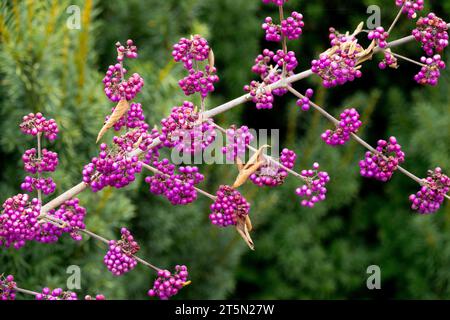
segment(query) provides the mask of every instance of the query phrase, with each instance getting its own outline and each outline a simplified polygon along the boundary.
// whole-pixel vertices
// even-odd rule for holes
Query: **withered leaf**
[[[241,157],[237,157],[236,159],[236,163],[239,171],[240,173],[241,171],[244,167],[244,165],[241,159],[239,158]]]
[[[245,218],[239,217],[237,221],[236,229],[241,236],[244,240],[251,250],[255,250],[253,241],[252,240],[247,227],[246,220]]]
[[[364,22],[360,22],[360,23],[355,30],[353,34],[353,36],[355,36],[359,34],[363,29],[364,25]]]
[[[213,48],[210,48],[208,57],[209,67],[211,71],[214,68],[215,64],[215,58],[214,53],[212,49]]]
[[[262,152],[267,148],[269,147],[268,145],[264,145],[250,158],[247,164],[245,164],[242,168],[242,161],[240,166],[238,163],[238,169],[241,165],[241,168],[237,177],[232,187],[237,188],[245,183],[251,175],[255,172],[263,165],[265,161],[262,156]]]
[[[130,107],[126,99],[121,99],[115,108],[113,112],[100,131],[99,130],[98,136],[96,142],[97,143],[110,128],[113,127],[116,122],[128,111],[129,107]]]
[[[246,217],[245,224],[246,222],[246,226],[249,232],[252,231],[253,227],[252,228],[252,223],[250,218],[248,214]]]

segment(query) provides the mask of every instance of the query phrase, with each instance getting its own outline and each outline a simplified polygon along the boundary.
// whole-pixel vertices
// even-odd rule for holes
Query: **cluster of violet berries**
[[[211,67],[208,65],[205,66],[205,71],[197,71],[193,69],[189,70],[189,75],[179,81],[179,86],[183,91],[186,96],[188,96],[199,92],[202,98],[206,98],[209,93],[215,91],[214,84],[219,81],[219,77],[215,74],[217,71],[215,67]]]
[[[317,74],[322,78],[324,87],[329,88],[344,84],[353,81],[357,78],[361,77],[362,73],[356,65],[358,60],[358,54],[363,50],[362,46],[355,42],[357,40],[352,36],[339,34],[334,28],[330,28],[331,49],[321,54],[318,60],[313,60],[311,69],[313,73]],[[351,45],[356,43],[356,45]]]
[[[434,86],[438,84],[439,78],[441,74],[439,70],[445,69],[446,65],[442,60],[440,55],[437,54],[432,57],[421,57],[420,62],[425,65],[422,66],[419,72],[414,76],[414,80],[418,83],[424,85],[429,85]]]
[[[179,81],[179,85],[187,97],[188,96],[199,92],[203,100],[209,93],[215,91],[214,84],[219,81],[219,77],[215,74],[217,71],[215,67],[210,65],[205,65],[204,71],[200,70],[198,64],[193,62],[201,62],[209,59],[210,49],[208,41],[199,35],[195,35],[190,38],[192,39],[182,38],[173,48],[172,55],[176,62],[183,62],[185,68],[189,74],[184,78]]]
[[[211,223],[216,226],[225,227],[236,225],[239,219],[245,218],[248,214],[250,209],[250,205],[242,195],[241,193],[230,186],[222,185],[219,189],[216,194],[217,197],[214,203],[210,206],[211,212],[209,216]]]
[[[113,240],[109,240],[109,249],[106,254],[104,258],[104,263],[112,274],[116,276],[119,276],[134,269],[137,264],[137,260],[133,256],[141,249],[128,229],[122,227],[121,232],[121,239],[117,241]]]
[[[21,131],[25,134],[35,136],[39,134],[43,134],[48,140],[52,141],[56,139],[59,131],[56,123],[54,119],[47,119],[40,113],[31,113],[23,117],[23,120],[20,126]]]
[[[238,129],[234,124],[228,129],[226,130],[226,134],[227,142],[226,146],[222,148],[222,153],[226,155],[226,159],[230,161],[234,161],[238,157],[245,155],[247,146],[254,140],[254,137],[247,126],[242,126]]]
[[[41,205],[39,200],[36,198],[30,199],[29,194],[18,194],[6,200],[3,204],[3,210],[0,216],[0,246],[10,247],[12,245],[15,249],[19,249],[25,245],[26,241],[33,241],[40,230],[38,219],[40,213]]]
[[[271,90],[266,87],[265,84],[262,84],[256,81],[251,81],[250,85],[245,85],[244,90],[250,94],[252,100],[256,105],[256,109],[272,109],[273,107],[274,97]]]
[[[397,64],[398,60],[392,53],[387,50],[385,50],[384,53],[384,58],[378,65],[379,68],[383,70],[387,68],[385,67],[397,68]]]
[[[122,188],[127,186],[135,180],[135,174],[142,172],[142,165],[137,156],[133,156],[129,157],[126,152],[120,151],[110,150],[106,144],[102,143],[100,146],[100,152],[98,156],[91,159],[91,163],[84,166],[83,172],[83,182],[91,186],[92,191],[97,192],[108,186],[118,188]]]
[[[176,166],[170,163],[168,159],[163,159],[160,161],[154,161],[153,164],[155,168],[159,171],[152,176],[145,177],[145,182],[149,184],[150,188],[150,192],[156,195],[163,195],[170,201],[172,205],[186,205],[195,201],[198,195],[195,186],[202,182],[204,180],[204,176],[199,171],[198,167],[192,166],[180,166],[177,174],[175,171]]]
[[[173,274],[167,270],[159,270],[157,279],[153,282],[153,288],[148,291],[148,295],[151,297],[157,297],[162,300],[166,300],[175,295],[188,283],[188,271],[186,266],[182,265],[177,265],[175,268],[175,273]]]
[[[45,243],[55,243],[63,233],[69,233],[72,239],[76,241],[81,241],[82,237],[79,231],[86,228],[84,220],[86,215],[86,209],[79,204],[79,198],[74,198],[67,201],[56,210],[52,210],[47,213],[48,217],[52,218],[61,222],[65,225],[61,226],[57,226],[53,223],[49,222],[40,223],[40,230],[34,239],[38,242]]]
[[[368,39],[371,40],[375,40],[379,48],[386,48],[387,46],[387,38],[389,37],[389,33],[385,31],[383,27],[380,26],[372,30],[368,33]]]
[[[120,101],[121,99],[132,100],[141,90],[144,84],[144,80],[139,74],[135,73],[128,79],[124,78],[127,72],[127,71],[123,66],[124,57],[133,59],[138,57],[137,49],[132,40],[127,40],[127,45],[123,46],[118,42],[116,45],[118,55],[117,58],[117,64],[109,66],[105,76],[103,79],[104,87],[104,91],[106,95],[111,101],[116,102]]]
[[[56,184],[53,180],[53,179],[49,177],[47,178],[37,178],[29,176],[26,176],[23,183],[21,185],[21,189],[30,193],[34,191],[35,190],[41,190],[45,196],[53,193],[54,192],[56,188]]]
[[[15,290],[16,286],[16,282],[14,281],[14,277],[11,275],[7,275],[6,277],[2,274],[0,274],[0,301],[13,300],[15,300],[16,296],[16,292]]]
[[[448,46],[449,42],[448,27],[446,22],[442,19],[437,16],[433,13],[429,13],[426,17],[419,18],[416,24],[416,29],[413,30],[412,33],[416,40],[420,42],[424,51],[425,51],[428,56],[432,56],[436,52],[441,52]]]
[[[194,61],[203,61],[208,59],[210,50],[207,40],[203,38],[199,35],[194,35],[189,39],[185,38],[181,38],[178,43],[173,46],[172,56],[176,62],[183,62],[186,69],[189,70],[193,69],[194,65]]]
[[[428,173],[428,177],[424,180],[424,182],[420,190],[415,194],[410,195],[409,199],[412,203],[411,208],[417,211],[422,214],[428,214],[436,212],[440,207],[445,199],[445,195],[450,191],[450,179],[447,175],[443,174],[442,169],[438,167],[434,171],[430,170]]]
[[[318,171],[320,167],[318,163],[314,163],[312,169],[306,170],[302,170],[301,175],[306,179],[306,184],[296,189],[296,193],[299,197],[303,198],[300,203],[302,206],[312,208],[314,207],[316,203],[326,200],[326,194],[327,192],[326,185],[330,180],[328,173],[323,171]]]
[[[340,121],[336,126],[336,130],[326,130],[321,136],[322,140],[324,140],[328,145],[335,146],[344,145],[351,137],[351,133],[356,133],[363,123],[360,120],[360,115],[354,107],[350,109],[345,109],[340,115]]]
[[[282,35],[289,40],[293,40],[297,39],[301,36],[304,25],[303,19],[303,15],[299,13],[294,11],[291,16],[286,19],[282,20],[280,25],[274,24],[272,17],[266,17],[264,22],[262,25],[263,30],[265,30],[266,34],[266,40],[273,42],[278,42],[282,40]]]
[[[38,152],[35,148],[31,148],[33,149],[26,150],[22,158],[24,165],[24,170],[28,172],[33,174],[47,172],[54,172],[58,164],[58,157],[57,153],[43,149],[42,150],[40,158],[38,156]]]
[[[193,103],[185,101],[182,106],[177,106],[173,108],[169,117],[165,118],[161,121],[161,133],[159,137],[165,147],[171,148],[174,147],[183,152],[183,153],[192,154],[198,153],[206,148],[215,140],[216,134],[212,120],[202,121],[201,114],[196,111]]]
[[[424,0],[396,0],[395,2],[398,7],[402,8],[402,13],[407,14],[408,18],[414,18],[417,16],[416,12],[424,9]]]
[[[43,148],[40,152],[35,148],[26,150],[22,157],[22,160],[24,164],[24,170],[32,174],[37,175],[37,177],[30,176],[26,176],[21,186],[21,189],[30,193],[36,190],[42,191],[46,196],[52,193],[56,190],[56,185],[51,177],[46,178],[40,177],[40,174],[47,172],[54,172],[58,164],[58,154]],[[46,119],[41,113],[33,114],[31,113],[25,116],[24,115],[20,128],[23,133],[36,136],[39,141],[42,136],[51,141],[56,140],[58,132],[58,127],[54,119]]]
[[[307,111],[310,109],[311,103],[311,99],[314,93],[313,89],[309,88],[306,91],[304,96],[303,97],[303,98],[297,100],[296,105],[300,107],[302,111]]]
[[[78,300],[77,295],[75,292],[68,291],[64,291],[62,288],[58,288],[51,290],[50,288],[46,287],[44,288],[43,288],[41,293],[37,294],[35,297],[36,300]]]
[[[250,180],[256,185],[260,187],[266,186],[273,187],[279,186],[283,184],[288,174],[287,170],[276,163],[272,161],[266,159],[265,163],[255,172],[250,176]],[[297,156],[294,151],[293,151],[286,148],[282,150],[279,161],[283,166],[289,169],[294,169],[295,163]]]
[[[379,140],[377,143],[376,153],[369,151],[366,152],[365,159],[359,162],[360,169],[360,173],[363,177],[372,178],[384,182],[390,180],[393,174],[400,164],[405,161],[405,155],[395,137],[391,137],[387,140]]]

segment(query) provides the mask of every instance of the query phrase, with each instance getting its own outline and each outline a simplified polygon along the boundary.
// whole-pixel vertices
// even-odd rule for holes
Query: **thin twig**
[[[398,21],[402,13],[404,6],[404,4],[399,11],[397,15],[389,28],[387,32],[389,34],[390,34]]]

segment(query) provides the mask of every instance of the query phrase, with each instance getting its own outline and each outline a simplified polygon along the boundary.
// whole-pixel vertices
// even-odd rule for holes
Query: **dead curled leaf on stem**
[[[214,53],[211,47],[209,50],[208,60],[209,64],[210,71],[211,70],[214,68],[215,64],[215,58]]]
[[[99,132],[97,137],[96,144],[100,140],[107,131],[114,126],[114,124],[118,122],[123,115],[127,112],[130,107],[127,101],[128,100],[123,99],[119,101],[113,112],[102,128]]]
[[[269,145],[265,145],[260,147],[257,152],[253,155],[245,165],[242,162],[240,158],[237,158],[237,164],[239,171],[239,173],[232,187],[237,188],[244,184],[254,172],[255,172],[265,163],[265,159],[262,155],[264,149],[271,147]]]
[[[241,236],[247,244],[251,250],[255,250],[254,245],[254,244],[249,233],[249,230],[248,225],[252,226],[251,225],[250,219],[248,215],[244,218],[242,217],[238,217],[236,228],[236,229]]]

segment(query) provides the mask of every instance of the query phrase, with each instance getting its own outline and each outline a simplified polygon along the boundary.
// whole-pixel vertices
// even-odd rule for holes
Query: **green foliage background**
[[[274,110],[257,111],[250,103],[219,116],[217,120],[221,125],[246,124],[253,128],[276,128],[282,130],[282,146],[294,149],[299,155],[297,170],[319,161],[332,177],[327,201],[313,209],[302,209],[294,191],[299,182],[291,177],[284,186],[273,190],[259,189],[249,184],[241,190],[251,202],[256,252],[250,252],[234,231],[213,229],[208,220],[209,201],[202,198],[189,207],[172,207],[166,200],[149,194],[142,177],[133,185],[123,190],[106,189],[96,194],[88,191],[80,195],[81,202],[88,209],[87,228],[110,239],[117,237],[120,226],[126,226],[134,232],[142,247],[142,255],[157,265],[169,268],[179,262],[189,266],[193,283],[176,298],[218,299],[223,298],[301,299],[390,298],[450,298],[450,209],[448,200],[438,214],[420,217],[409,209],[408,195],[416,191],[417,185],[399,173],[387,184],[362,179],[358,172],[358,161],[365,151],[353,142],[339,149],[327,147],[320,139],[320,134],[330,125],[315,112],[299,112],[292,97],[278,98]],[[137,100],[143,104],[149,124],[155,124],[185,98],[176,83],[184,71],[171,60],[171,46],[182,36],[199,33],[207,37],[214,50],[221,81],[213,98],[207,101],[210,108],[241,95],[243,85],[251,80],[250,68],[256,55],[266,46],[260,24],[267,15],[276,16],[276,7],[262,5],[260,0],[140,0],[2,1],[0,16],[0,162],[0,192],[2,201],[18,192],[23,176],[21,153],[34,145],[34,140],[19,133],[18,125],[23,114],[40,111],[59,122],[61,130],[60,139],[48,147],[60,153],[60,166],[55,176],[59,194],[81,180],[81,168],[96,154],[95,136],[112,105],[103,95],[101,80],[108,65],[114,61],[114,42],[134,38],[140,50],[140,59],[128,63],[129,70],[140,73],[147,83]],[[379,71],[375,61],[365,64],[363,79],[332,90],[323,90],[316,76],[295,85],[301,91],[314,86],[317,101],[334,114],[349,106],[358,108],[365,118],[361,135],[371,143],[395,134],[407,153],[406,168],[423,177],[428,169],[438,165],[450,172],[449,72],[445,72],[437,88],[420,88],[412,79],[417,67],[403,62],[399,70]],[[68,265],[79,265],[82,269],[82,294],[104,293],[109,299],[144,299],[155,275],[140,264],[134,271],[120,278],[111,276],[103,265],[104,245],[88,239],[76,244],[66,236],[55,245],[29,244],[19,251],[2,249],[0,253],[0,272],[13,273],[21,287],[38,290],[44,286],[65,287]],[[304,37],[290,44],[300,61],[299,70],[307,69],[311,60],[328,47],[327,30],[331,25],[342,31],[350,30],[366,18],[367,5],[378,4],[382,9],[382,24],[387,27],[397,13],[393,0],[320,0],[314,1],[290,0],[286,9],[301,11],[305,17]],[[219,185],[233,182],[237,170],[227,165],[202,166],[207,179],[201,187],[213,193]],[[382,273],[382,290],[370,291],[366,289],[366,268],[373,264],[380,265]],[[71,30],[66,27],[67,7],[72,4],[80,5],[82,15],[82,30]],[[450,2],[428,1],[427,8],[448,19],[450,15]],[[414,24],[403,16],[392,38],[407,35]],[[411,57],[420,57],[420,48],[415,42],[396,50]]]

